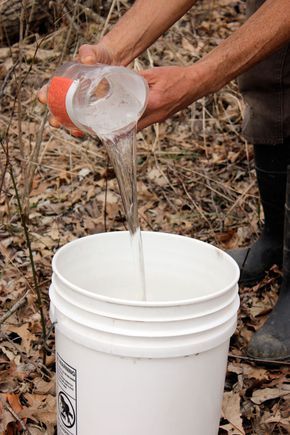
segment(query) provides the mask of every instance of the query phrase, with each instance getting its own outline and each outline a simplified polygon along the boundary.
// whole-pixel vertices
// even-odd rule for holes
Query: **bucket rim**
[[[238,282],[240,274],[240,271],[238,266],[234,259],[224,251],[206,242],[190,237],[172,233],[152,231],[141,231],[142,234],[148,234],[150,235],[157,234],[162,237],[170,237],[186,239],[198,244],[205,245],[211,249],[219,251],[232,265],[236,272],[234,277],[227,286],[223,287],[222,290],[217,291],[208,295],[201,296],[194,298],[183,299],[179,300],[159,301],[147,301],[123,299],[105,296],[101,294],[91,292],[81,287],[74,284],[62,276],[58,270],[56,265],[58,257],[69,247],[89,238],[91,239],[103,236],[113,237],[114,234],[129,234],[129,231],[113,231],[109,232],[99,233],[78,238],[75,239],[67,243],[57,250],[52,259],[52,270],[58,278],[62,282],[71,289],[78,293],[90,298],[111,304],[133,306],[148,308],[161,307],[174,307],[195,304],[205,302],[210,299],[213,299],[222,295],[232,289],[238,289]]]

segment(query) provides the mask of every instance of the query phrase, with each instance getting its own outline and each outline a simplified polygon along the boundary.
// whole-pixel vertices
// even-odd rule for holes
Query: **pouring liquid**
[[[129,70],[111,67],[97,68],[72,63],[70,77],[76,79],[77,89],[72,96],[69,113],[75,124],[81,129],[97,135],[103,142],[115,171],[131,238],[131,242],[136,280],[136,300],[147,300],[146,294],[145,273],[141,234],[138,216],[137,199],[136,164],[136,124],[144,108],[146,96],[146,85],[143,79]],[[103,70],[107,68],[107,75],[99,76]],[[66,105],[68,100],[66,96]]]
[[[135,265],[136,277],[136,299],[147,300],[146,290],[145,271],[141,231],[138,216],[137,193],[136,164],[136,123],[133,123],[120,133],[104,137],[101,137],[115,171],[116,176],[121,196],[131,238],[131,243],[133,259]]]

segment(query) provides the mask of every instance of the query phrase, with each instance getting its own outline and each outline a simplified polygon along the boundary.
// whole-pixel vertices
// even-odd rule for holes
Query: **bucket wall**
[[[56,340],[58,423],[58,434],[104,435],[217,435],[225,377],[229,340],[235,329],[239,302],[237,285],[239,273],[236,263],[222,251],[205,243],[184,237],[160,233],[142,232],[149,300],[145,302],[132,299],[135,283],[131,268],[134,263],[131,257],[130,240],[127,232],[96,235],[77,240],[61,248],[54,257],[52,283],[50,289],[52,321],[56,322]]]

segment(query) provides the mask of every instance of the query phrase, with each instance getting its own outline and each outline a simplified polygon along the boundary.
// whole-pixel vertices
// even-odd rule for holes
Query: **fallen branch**
[[[23,296],[5,313],[0,318],[0,325],[6,321],[9,317],[21,307],[25,304],[25,300],[28,294],[29,294],[29,290],[27,290]]]
[[[281,360],[274,360],[260,359],[256,359],[251,357],[239,355],[235,355],[230,353],[229,355],[228,353],[228,357],[234,359],[239,359],[251,362],[257,363],[278,365],[290,366],[290,361],[286,360],[285,361]]]

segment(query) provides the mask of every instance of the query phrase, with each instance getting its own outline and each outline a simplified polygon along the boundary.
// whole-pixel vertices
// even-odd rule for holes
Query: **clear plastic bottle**
[[[62,65],[55,72],[48,85],[48,106],[52,114],[66,127],[70,129],[76,127],[82,131],[104,137],[122,131],[132,124],[136,123],[144,111],[147,102],[148,86],[145,80],[139,75],[125,67],[112,66],[99,64],[93,65],[85,65],[75,62],[70,62]]]

